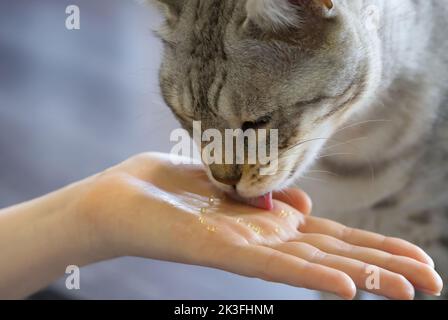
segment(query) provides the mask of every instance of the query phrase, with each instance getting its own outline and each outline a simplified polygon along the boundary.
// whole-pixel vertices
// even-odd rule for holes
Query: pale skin
[[[302,191],[294,189],[276,194],[275,211],[267,212],[236,203],[228,199],[212,186],[200,165],[173,165],[167,155],[150,153],[137,156],[102,173],[35,200],[0,210],[0,298],[22,298],[44,287],[62,275],[69,264],[81,266],[121,256],[135,256],[211,267],[242,275],[311,289],[331,292],[349,300],[355,296],[357,288],[395,299],[412,299],[416,289],[435,296],[442,291],[442,281],[434,269],[432,259],[417,247],[405,241],[346,227],[334,222],[310,216],[311,202]],[[380,274],[380,289],[366,289],[367,269],[371,265],[377,266]]]

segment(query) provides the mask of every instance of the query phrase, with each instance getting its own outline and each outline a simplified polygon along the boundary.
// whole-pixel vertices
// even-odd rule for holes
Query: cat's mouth
[[[230,186],[222,183],[216,180],[211,173],[210,170],[206,170],[207,173],[212,183],[213,183],[230,198],[238,202],[257,208],[268,211],[272,211],[274,208],[273,198],[273,194],[272,189],[265,190],[260,192],[260,188],[255,192],[251,194],[247,194],[246,192],[242,193],[240,189],[237,185]]]
[[[266,194],[261,196],[250,198],[245,198],[240,196],[236,193],[229,193],[230,197],[237,201],[248,205],[254,207],[264,210],[268,211],[272,211],[274,209],[273,198],[272,192],[270,192]]]

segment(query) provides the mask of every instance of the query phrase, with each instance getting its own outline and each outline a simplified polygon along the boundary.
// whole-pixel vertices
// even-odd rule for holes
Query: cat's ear
[[[150,0],[150,2],[155,3],[162,11],[165,15],[168,20],[172,20],[178,18],[182,11],[184,6],[185,0]]]
[[[248,0],[246,4],[247,15],[249,20],[262,28],[267,28],[275,30],[287,27],[297,27],[306,22],[307,18],[311,16],[320,16],[324,17],[330,13],[334,6],[333,0]]]

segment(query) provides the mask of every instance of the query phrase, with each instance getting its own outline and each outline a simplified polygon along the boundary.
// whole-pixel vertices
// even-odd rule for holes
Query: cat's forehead
[[[178,89],[175,94],[192,97],[189,103],[189,112],[203,117],[225,112],[229,117],[251,107],[258,108],[291,103],[298,99],[311,100],[316,96],[327,90],[329,85],[336,88],[339,73],[350,64],[346,60],[350,55],[350,47],[332,37],[341,23],[337,21],[330,22],[333,26],[332,32],[315,35],[321,31],[317,28],[299,35],[295,38],[287,39],[284,34],[269,35],[257,33],[257,29],[252,29],[245,23],[244,1],[200,0],[190,0],[175,24],[166,27],[164,37],[173,43],[173,48],[166,50],[163,74],[172,78]]]
[[[199,43],[213,43],[216,38],[222,38],[230,24],[238,17],[242,15],[236,8],[241,7],[244,1],[236,0],[186,0],[180,15],[173,20],[167,19],[166,23],[158,32],[164,38],[169,38],[177,42],[181,45],[189,45]]]
[[[176,52],[184,58],[199,59],[203,61],[221,59],[226,59],[228,54],[233,55],[235,59],[252,59],[271,64],[287,62],[305,52],[311,53],[336,44],[332,35],[339,35],[343,24],[341,19],[336,18],[329,21],[304,24],[297,28],[287,28],[273,32],[267,32],[263,31],[248,19],[245,6],[246,0],[184,0],[183,12],[175,20],[167,23],[159,31],[159,35],[176,47]]]

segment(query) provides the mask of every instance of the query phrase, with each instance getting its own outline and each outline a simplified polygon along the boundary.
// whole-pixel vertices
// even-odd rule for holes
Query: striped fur
[[[444,33],[447,27],[448,2],[437,0],[335,0],[333,9],[320,11],[310,5],[297,6],[286,0],[162,0],[170,13],[166,24],[160,29],[160,36],[166,45],[160,76],[162,91],[167,103],[185,128],[191,130],[191,120],[201,120],[204,128],[241,128],[243,124],[263,117],[271,119],[266,127],[280,129],[280,170],[276,175],[263,177],[258,174],[260,166],[244,166],[242,179],[235,188],[241,196],[253,197],[294,184],[304,187],[314,197],[316,214],[330,217],[350,225],[404,238],[417,243],[434,255],[437,266],[448,281],[448,187],[448,143],[448,72],[448,40]],[[233,171],[222,167],[222,175],[231,175]],[[210,177],[218,186],[230,192],[229,188],[213,180],[209,170]]]

